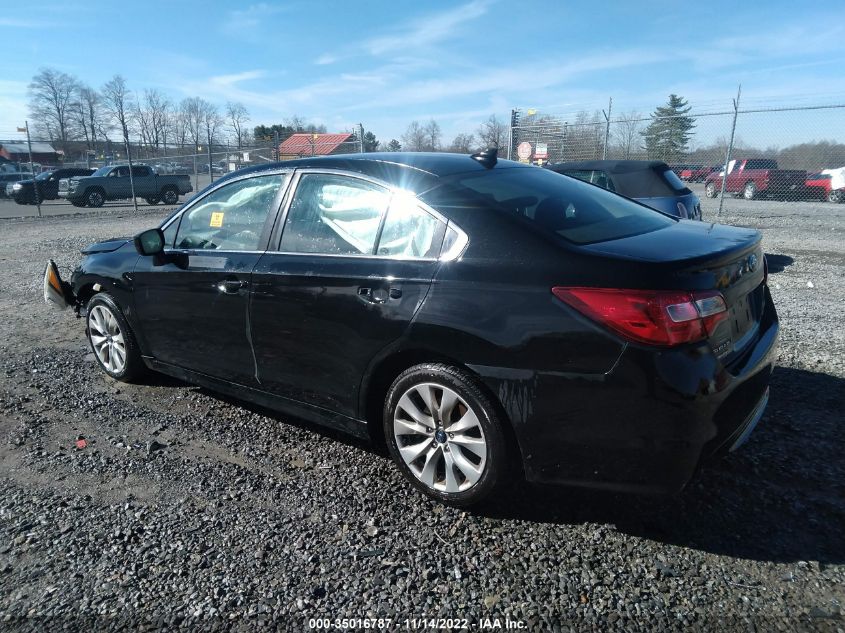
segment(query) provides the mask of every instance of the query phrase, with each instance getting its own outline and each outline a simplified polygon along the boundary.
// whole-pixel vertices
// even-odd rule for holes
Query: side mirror
[[[142,255],[150,256],[160,254],[164,248],[164,235],[160,228],[154,228],[142,232],[134,237],[134,244],[137,251]]]

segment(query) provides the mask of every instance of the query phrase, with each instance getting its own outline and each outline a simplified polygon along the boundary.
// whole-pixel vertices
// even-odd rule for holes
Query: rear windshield
[[[667,197],[674,197],[680,195],[687,195],[691,192],[675,173],[666,165],[652,167],[631,169],[630,171],[614,172],[612,177],[616,184],[616,190],[623,195],[634,198]]]
[[[444,184],[422,195],[422,199],[434,208],[458,207],[469,208],[493,208],[530,220],[574,244],[586,244],[616,239],[654,231],[673,224],[674,220],[649,208],[595,186],[544,169],[534,168],[512,168],[460,174],[448,179]]]

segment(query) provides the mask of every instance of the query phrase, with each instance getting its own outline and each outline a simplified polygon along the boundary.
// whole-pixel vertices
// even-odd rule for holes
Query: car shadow
[[[798,369],[777,367],[772,378],[770,404],[760,425],[743,448],[701,471],[683,493],[669,497],[655,497],[537,486],[520,486],[478,511],[488,517],[568,524],[592,522],[613,524],[622,533],[722,555],[772,562],[817,561],[823,564],[845,563],[845,541],[842,537],[842,527],[845,523],[845,468],[841,396],[845,391],[845,379]]]
[[[823,564],[845,563],[845,542],[840,533],[845,521],[845,443],[841,429],[845,424],[841,410],[841,394],[845,392],[845,380],[831,375],[777,366],[772,377],[770,401],[764,418],[745,446],[699,472],[683,492],[673,496],[649,496],[517,483],[492,500],[469,511],[492,519],[561,524],[606,523],[625,534],[727,556],[774,562],[817,561]],[[383,445],[374,444],[351,435],[206,389],[193,387],[209,397],[234,405],[382,457],[387,455]],[[167,385],[185,385],[175,380]]]
[[[769,273],[771,274],[783,272],[786,267],[794,263],[794,259],[787,255],[766,253],[765,256]]]

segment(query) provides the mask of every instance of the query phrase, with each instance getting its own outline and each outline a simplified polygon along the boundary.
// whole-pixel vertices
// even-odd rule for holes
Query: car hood
[[[660,263],[665,263],[682,261],[710,260],[715,256],[719,258],[729,258],[739,251],[743,251],[760,241],[761,235],[757,230],[703,222],[695,220],[679,220],[668,227],[648,233],[582,246],[585,251],[617,258]]]
[[[116,250],[127,243],[132,238],[114,238],[104,241],[92,244],[81,250],[82,254],[88,255],[98,253],[112,252]]]

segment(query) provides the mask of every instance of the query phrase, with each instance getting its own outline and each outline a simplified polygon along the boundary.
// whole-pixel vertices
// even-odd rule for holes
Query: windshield
[[[514,168],[492,170],[481,173],[461,174],[420,197],[434,208],[456,207],[486,209],[493,208],[529,220],[572,243],[585,244],[616,239],[654,231],[673,224],[674,220],[658,212],[598,187],[543,169]]]
[[[105,166],[96,170],[96,171],[90,176],[99,177],[107,175],[112,168],[111,166]]]

